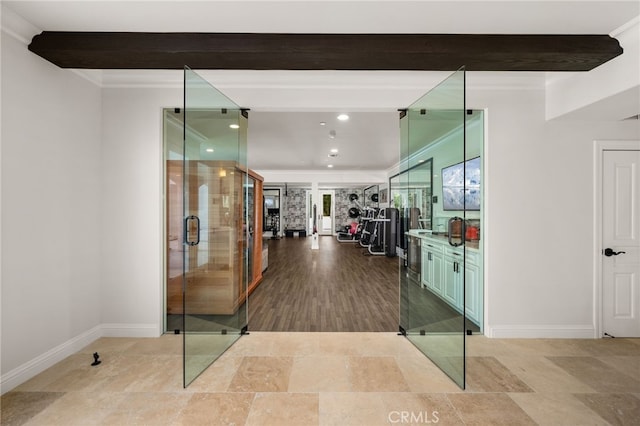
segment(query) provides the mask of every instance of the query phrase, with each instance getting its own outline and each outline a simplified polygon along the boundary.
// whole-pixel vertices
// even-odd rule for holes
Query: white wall
[[[101,269],[103,274],[102,299],[103,322],[113,335],[128,335],[157,336],[162,333],[163,286],[162,241],[162,215],[163,211],[162,194],[162,108],[182,106],[182,89],[127,89],[103,89],[103,138],[102,157],[103,237]]]
[[[601,248],[593,246],[593,141],[597,139],[637,139],[640,135],[638,121],[607,122],[579,121],[545,121],[545,94],[543,90],[477,90],[469,89],[467,107],[488,109],[488,139],[485,146],[486,163],[485,168],[485,222],[482,235],[486,236],[485,265],[485,282],[488,299],[486,334],[497,337],[594,337],[593,298],[593,252]]]
[[[100,142],[101,114],[100,89],[69,71],[63,70],[28,52],[24,44],[6,33],[2,33],[2,266],[2,391],[12,385],[12,380],[24,373],[34,374],[48,362],[53,362],[67,350],[78,350],[100,324],[100,219]],[[37,358],[46,360],[38,366],[24,365]]]
[[[485,150],[488,162],[486,172],[486,220],[482,233],[487,236],[486,259],[488,305],[487,333],[496,336],[561,336],[592,337],[594,332],[592,258],[593,248],[592,221],[592,141],[596,139],[627,139],[639,137],[637,122],[545,121],[545,90],[492,87],[492,90],[469,89],[467,106],[475,109],[486,108],[488,117],[488,139]],[[104,218],[105,238],[102,268],[104,273],[103,312],[105,323],[129,324],[148,328],[159,327],[162,308],[161,222],[161,108],[181,105],[180,91],[171,89],[104,89],[103,120]],[[262,171],[276,181],[312,181],[309,173],[298,176]],[[331,180],[328,175],[314,179]]]

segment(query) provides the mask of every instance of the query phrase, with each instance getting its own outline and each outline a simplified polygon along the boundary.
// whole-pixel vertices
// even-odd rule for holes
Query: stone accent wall
[[[335,191],[335,217],[336,231],[343,231],[345,226],[350,225],[353,221],[357,221],[357,219],[353,219],[349,217],[348,212],[349,208],[358,206],[355,203],[349,200],[349,195],[353,193],[357,194],[359,198],[358,200],[363,206],[363,188],[337,188]]]
[[[283,190],[281,193],[281,198],[284,199],[284,215],[281,210],[282,229],[306,229],[307,227],[306,195],[306,188],[289,188],[286,196]]]

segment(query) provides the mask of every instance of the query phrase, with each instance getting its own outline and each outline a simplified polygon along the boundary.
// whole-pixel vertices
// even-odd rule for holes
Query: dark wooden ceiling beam
[[[54,32],[46,31],[33,38],[28,50],[63,68],[98,69],[180,69],[187,65],[194,69],[313,70],[408,70],[451,71],[464,65],[468,71],[588,71],[623,53],[617,40],[607,35],[491,35],[469,34],[282,34],[260,33],[138,33],[116,32]]]

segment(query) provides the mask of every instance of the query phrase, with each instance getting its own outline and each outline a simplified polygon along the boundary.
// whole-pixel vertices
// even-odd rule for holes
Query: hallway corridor
[[[357,243],[339,243],[333,236],[323,236],[319,238],[319,250],[311,250],[311,238],[283,238],[279,240],[269,240],[269,265],[262,282],[249,297],[249,329],[259,331],[388,332],[398,331],[399,294],[398,257],[364,255],[368,251]]]

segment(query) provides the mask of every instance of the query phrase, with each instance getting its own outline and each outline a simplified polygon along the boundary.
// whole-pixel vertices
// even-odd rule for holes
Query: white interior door
[[[323,190],[319,192],[320,202],[318,208],[318,233],[321,235],[334,235],[334,212],[335,190]]]
[[[603,255],[602,272],[602,318],[603,332],[614,337],[640,337],[640,150],[622,151],[612,151],[603,152],[602,217],[602,251]]]

